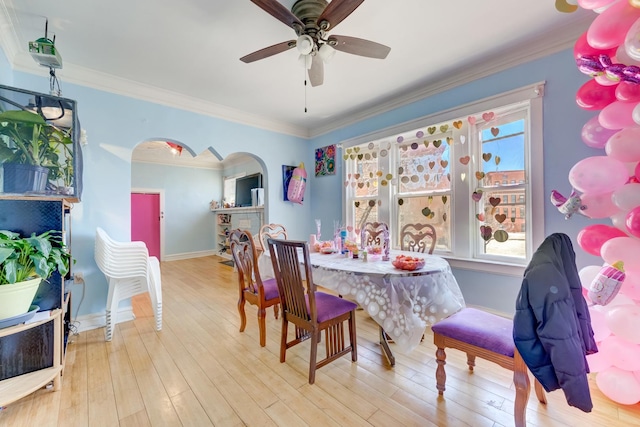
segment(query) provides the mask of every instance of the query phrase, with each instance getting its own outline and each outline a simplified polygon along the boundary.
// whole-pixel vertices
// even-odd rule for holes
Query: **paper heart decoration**
[[[466,142],[466,137],[465,135],[461,135],[460,138],[460,140],[461,144],[465,144]]]
[[[466,178],[466,173],[461,173],[461,180],[464,182]]]
[[[470,156],[462,156],[464,157],[460,157],[459,160],[461,164],[466,165],[468,164],[470,160]]]
[[[447,219],[447,213],[445,213],[447,212],[443,213],[443,221],[445,221],[446,223]]]
[[[355,154],[350,154],[350,156],[349,156],[351,160],[355,160],[356,156]]]
[[[460,120],[456,121],[454,121],[453,124],[454,128],[459,129],[461,129],[462,125],[462,121]]]
[[[404,203],[404,200],[401,198],[398,199],[398,203],[401,207]]]
[[[355,188],[356,184],[355,180],[354,182],[351,183],[351,187],[354,188]]]
[[[425,174],[424,177],[425,182],[426,182],[430,181],[431,177],[430,174]]]
[[[446,168],[448,164],[448,161],[444,160],[442,160],[441,159],[440,164],[442,167],[442,168]]]
[[[358,188],[362,189],[364,187],[364,183],[363,182],[359,182],[358,184]]]
[[[489,112],[482,114],[482,117],[485,122],[488,122],[494,119],[495,115],[493,112]]]
[[[354,152],[357,153],[360,151],[360,147],[353,147]]]
[[[451,181],[451,176],[449,172],[447,175],[446,174],[448,180]]]
[[[446,140],[447,144],[450,145],[453,143],[453,138],[451,137],[447,137]]]
[[[482,198],[482,190],[478,190],[473,192],[471,197],[475,202],[479,202]]]
[[[488,162],[492,157],[492,154],[490,153],[483,153],[482,158],[483,156],[484,161]]]
[[[484,222],[485,218],[485,217],[483,213],[478,213],[480,214],[476,214],[476,217],[479,221]]]
[[[506,215],[504,214],[497,214],[496,213],[495,218],[500,224],[504,222],[506,219]]]
[[[446,204],[448,200],[448,197],[447,196],[443,196],[441,197],[443,204]]]
[[[438,139],[440,140],[437,140],[433,141],[434,146],[437,148],[439,148],[441,146],[442,142],[442,140]]]
[[[475,125],[476,121],[476,118],[472,116],[468,116],[467,120],[471,125]]]
[[[485,173],[483,172],[476,172],[475,175],[477,179],[477,180],[481,180],[485,177]]]
[[[445,124],[440,126],[440,130],[442,133],[446,132],[449,128],[449,126]]]
[[[496,165],[499,165],[501,161],[501,157],[499,156],[495,156],[494,160]]]
[[[383,174],[383,172],[381,171],[377,171],[376,173],[377,177],[381,177]]]
[[[430,127],[428,127],[427,130],[430,135],[433,135],[435,133],[436,129],[436,127],[434,126]]]
[[[360,173],[356,173],[355,175],[354,173],[354,176],[356,180],[360,179],[361,175]]]
[[[360,235],[361,231],[361,229],[357,228],[355,229],[354,230],[354,231],[356,235]]]
[[[347,148],[346,151],[346,153],[351,153],[352,152],[352,148]]]
[[[349,182],[349,181],[345,181],[344,183],[346,188],[347,186],[348,188]]]
[[[431,170],[432,169],[433,169],[435,165],[435,162],[433,161],[429,162],[428,164]]]
[[[360,202],[359,201],[355,201],[354,204],[357,209],[360,205]]]
[[[491,130],[492,135],[495,137],[497,137],[500,131],[499,128],[495,127],[492,127]]]
[[[348,179],[351,179],[352,174],[350,172],[348,175]]]
[[[353,227],[352,226],[348,226],[346,227],[348,232],[351,233],[353,231]]]
[[[430,216],[432,212],[430,208],[426,207],[422,209],[422,214],[426,217]]]
[[[490,226],[486,226],[484,225],[480,227],[480,232],[482,237],[485,241],[489,241],[491,239],[492,233],[492,229]]]
[[[499,198],[494,197],[490,197],[489,199],[489,203],[494,207],[498,206],[501,202],[501,198],[497,197]]]
[[[348,154],[344,154],[343,157],[344,160],[348,160],[349,159],[349,155]]]
[[[511,217],[510,219],[512,223],[514,223],[516,219],[515,217]]]
[[[363,154],[358,154],[357,157],[360,161],[361,160],[364,158]]]

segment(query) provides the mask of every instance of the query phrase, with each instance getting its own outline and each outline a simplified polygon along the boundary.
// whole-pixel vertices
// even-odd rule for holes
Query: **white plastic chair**
[[[146,245],[142,242],[118,242],[110,238],[104,230],[98,227],[96,231],[95,252],[95,260],[98,266],[108,281],[109,287],[106,310],[106,328],[105,335],[107,341],[111,341],[114,327],[117,323],[117,314],[119,302],[123,300],[142,293],[149,292],[157,330],[162,330],[162,303],[161,274],[159,262],[156,257],[149,257]]]

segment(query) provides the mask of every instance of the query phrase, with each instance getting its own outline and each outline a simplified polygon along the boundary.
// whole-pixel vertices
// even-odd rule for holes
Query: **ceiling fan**
[[[297,35],[297,39],[283,42],[264,48],[240,58],[244,63],[249,63],[269,57],[296,47],[301,55],[300,59],[308,70],[309,79],[312,86],[318,86],[323,83],[324,73],[324,67],[323,62],[335,54],[335,50],[351,54],[373,58],[382,59],[386,58],[391,49],[384,45],[368,40],[353,37],[338,35],[328,35],[328,32],[334,28],[362,4],[364,0],[334,0],[329,3],[325,0],[298,0],[292,7],[290,11],[276,0],[250,0],[255,4],[274,17],[293,29]]]

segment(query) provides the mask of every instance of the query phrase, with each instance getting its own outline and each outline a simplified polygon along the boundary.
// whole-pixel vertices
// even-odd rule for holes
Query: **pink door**
[[[160,261],[160,195],[149,193],[131,193],[131,241],[143,241],[147,246],[150,256],[156,256]]]

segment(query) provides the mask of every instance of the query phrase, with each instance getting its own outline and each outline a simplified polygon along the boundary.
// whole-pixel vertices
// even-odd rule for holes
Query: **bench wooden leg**
[[[445,349],[438,347],[436,353],[437,366],[436,373],[436,387],[439,393],[439,395],[443,395],[445,390],[446,376],[445,368],[446,360],[446,356]]]
[[[521,356],[516,349],[514,356],[514,382],[516,390],[516,397],[514,407],[515,427],[526,427],[526,409],[530,392],[530,382],[528,374],[528,369]]]

